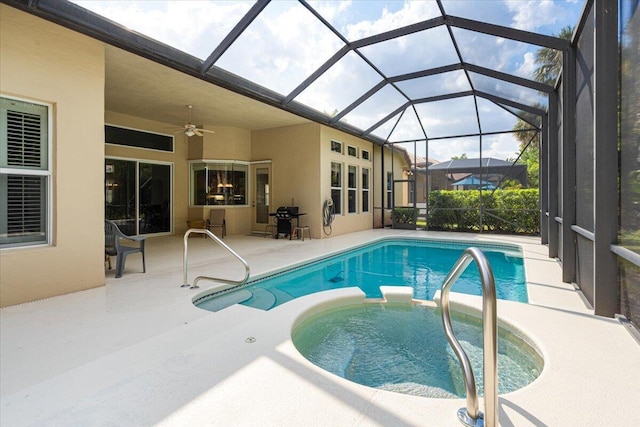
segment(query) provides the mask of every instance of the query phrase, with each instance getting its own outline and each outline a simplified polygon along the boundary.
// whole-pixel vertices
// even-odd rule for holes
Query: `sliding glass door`
[[[152,163],[133,160],[116,159],[106,158],[105,163],[105,218],[114,221],[124,233],[130,235],[160,233],[167,233],[171,231],[171,179],[172,173],[170,164]]]

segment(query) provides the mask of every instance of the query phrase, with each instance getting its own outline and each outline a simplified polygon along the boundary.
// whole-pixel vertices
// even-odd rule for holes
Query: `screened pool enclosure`
[[[637,1],[588,0],[571,8],[553,8],[554,2],[527,3],[516,19],[504,18],[508,5],[498,1],[332,2],[289,1],[213,2],[209,14],[198,15],[198,24],[207,29],[171,39],[169,30],[145,35],[142,23],[122,18],[129,2],[106,6],[98,2],[2,0],[10,5],[73,29],[201,80],[373,142],[374,176],[384,191],[371,195],[374,211],[387,212],[400,208],[415,209],[414,225],[432,230],[432,218],[447,207],[435,204],[430,193],[465,191],[476,193],[477,204],[463,208],[473,219],[473,231],[492,231],[519,219],[505,211],[498,212],[492,204],[496,193],[531,187],[538,191],[533,208],[526,206],[522,210],[533,211],[542,243],[548,245],[549,256],[561,260],[564,281],[576,283],[599,315],[612,316],[619,312],[637,324],[640,320],[640,214],[638,176],[640,169],[640,99],[638,78],[640,19]],[[534,79],[536,53],[544,52],[557,67]],[[469,163],[467,170],[445,170],[438,176],[437,165],[461,158]],[[161,8],[176,7],[175,21],[192,12],[193,4],[159,4]],[[406,161],[399,165],[383,153],[399,153]],[[570,39],[557,37],[563,27],[570,27]],[[465,189],[460,182],[466,179],[480,184]],[[395,221],[382,214],[385,226]]]

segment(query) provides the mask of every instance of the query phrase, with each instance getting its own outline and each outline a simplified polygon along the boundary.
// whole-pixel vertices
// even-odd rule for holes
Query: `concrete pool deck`
[[[465,405],[464,399],[428,399],[368,388],[334,376],[311,364],[296,351],[290,340],[290,330],[302,313],[330,304],[362,301],[363,295],[355,288],[320,293],[301,298],[266,312],[235,305],[214,314],[197,308],[190,301],[200,290],[182,289],[182,240],[180,236],[148,238],[147,273],[142,275],[139,257],[131,255],[123,278],[115,280],[113,271],[107,272],[107,286],[7,308],[0,310],[0,426],[46,425],[67,426],[91,425],[146,426],[255,425],[456,426],[456,410]],[[252,277],[385,236],[410,236],[519,244],[523,246],[530,304],[499,301],[498,315],[502,322],[528,336],[540,350],[546,362],[542,375],[528,387],[499,397],[500,424],[504,426],[584,426],[595,425],[628,426],[640,424],[640,345],[618,320],[594,316],[572,285],[561,282],[558,262],[547,257],[547,248],[539,244],[539,238],[389,230],[371,230],[333,238],[298,241],[266,239],[254,236],[227,236],[224,241],[249,262]],[[190,238],[190,281],[197,275],[218,275],[230,278],[241,277],[245,269],[209,240]],[[479,307],[480,298],[452,293],[452,300],[466,307]]]

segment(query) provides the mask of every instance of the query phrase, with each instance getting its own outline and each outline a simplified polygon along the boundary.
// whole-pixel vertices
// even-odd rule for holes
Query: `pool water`
[[[365,293],[367,298],[381,298],[380,286],[412,286],[415,299],[431,300],[442,284],[446,276],[464,250],[470,246],[476,246],[485,254],[493,270],[498,298],[528,303],[522,254],[519,248],[514,246],[459,242],[412,239],[388,239],[278,274],[252,282],[233,292],[227,292],[217,298],[203,297],[194,302],[199,308],[216,311],[231,304],[238,303],[260,309],[268,310],[294,298],[325,290],[357,286]],[[452,291],[477,295],[481,295],[481,283],[476,265],[470,265],[454,285]]]
[[[292,333],[293,343],[303,356],[318,366],[336,375],[366,386],[425,397],[457,398],[466,396],[462,369],[444,334],[439,310],[421,305],[368,303],[333,309],[311,316],[300,323]],[[525,387],[538,377],[543,367],[542,358],[529,344],[504,329],[498,328],[498,393],[503,394]],[[483,379],[482,324],[477,318],[453,314],[452,321],[455,334],[470,359],[476,379],[479,395],[483,395]]]

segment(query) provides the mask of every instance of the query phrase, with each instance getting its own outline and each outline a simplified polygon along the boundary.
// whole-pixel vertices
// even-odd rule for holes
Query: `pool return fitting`
[[[444,281],[441,290],[441,298],[442,320],[446,336],[458,359],[464,371],[466,394],[466,407],[458,410],[457,415],[462,424],[469,427],[494,427],[498,425],[497,358],[497,308],[495,282],[491,267],[486,257],[478,248],[470,247],[465,250],[447,276]],[[485,410],[484,414],[478,410],[478,399],[474,373],[467,355],[454,334],[451,323],[449,297],[450,288],[465,270],[471,261],[475,261],[479,271],[482,284],[483,307],[482,311],[484,368],[484,398]]]
[[[205,229],[194,229],[196,228],[186,230],[183,240],[184,240],[183,261],[183,283],[180,287],[190,287],[190,289],[195,289],[199,288],[198,283],[201,280],[207,280],[231,284],[237,286],[243,285],[249,279],[250,269],[246,261],[213,233],[209,230]],[[188,274],[188,236],[193,233],[204,234],[212,239],[226,250],[243,264],[245,269],[245,274],[243,280],[232,280],[228,279],[204,276],[199,276],[195,278],[192,285],[189,285],[187,278]]]

